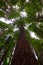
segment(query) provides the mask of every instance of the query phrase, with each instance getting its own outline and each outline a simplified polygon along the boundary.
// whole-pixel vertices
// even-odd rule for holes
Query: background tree
[[[29,42],[30,42],[31,47],[32,45],[33,51],[35,50],[34,54],[36,51],[36,53],[38,57],[38,61],[40,65],[43,65],[43,0],[21,0],[23,1],[19,0],[0,0],[0,63],[4,65],[9,65],[10,64],[13,53],[12,52],[14,51],[19,35],[19,31],[20,33],[19,28],[20,30],[21,20],[25,29],[26,37],[28,41]],[[32,34],[35,34],[34,39],[32,35]],[[8,22],[8,21],[10,21],[9,25]]]

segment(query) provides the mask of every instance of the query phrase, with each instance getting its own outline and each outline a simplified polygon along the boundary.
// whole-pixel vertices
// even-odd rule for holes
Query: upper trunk
[[[15,49],[13,57],[11,64],[12,65],[38,65],[37,61],[36,60],[35,56],[29,44],[28,43],[27,39],[26,38],[25,31],[24,33],[24,28],[25,27],[21,26],[20,31],[20,35]]]

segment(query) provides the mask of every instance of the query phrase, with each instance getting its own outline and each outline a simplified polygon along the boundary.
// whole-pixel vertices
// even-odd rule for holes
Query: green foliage
[[[9,0],[9,2],[13,5],[15,5],[17,2],[17,0]]]
[[[22,23],[25,29],[26,36],[28,41],[28,42],[32,43],[29,45],[33,45],[32,46],[35,50],[38,57],[39,63],[41,63],[41,65],[43,64],[42,51],[43,53],[43,15],[40,16],[40,13],[42,13],[43,6],[43,2],[42,4],[41,0],[29,0],[29,2],[26,2],[26,0],[21,0],[23,1],[19,0],[0,0],[0,18],[4,17],[5,18],[12,21],[12,24],[7,24],[2,21],[0,21],[0,59],[2,57],[2,53],[3,55],[5,51],[8,47],[8,49],[7,53],[4,59],[3,60],[4,64],[3,62],[3,65],[9,65],[9,63],[11,60],[12,53],[13,49],[15,46],[19,37],[19,35],[20,31],[19,31],[21,24]],[[31,37],[29,33],[29,31],[31,31],[35,32],[35,33],[40,39],[39,40]],[[24,12],[28,15],[26,17],[22,16],[21,17],[21,12]],[[17,29],[18,27],[18,30],[14,31],[14,29]],[[38,16],[36,16],[36,13],[38,13]],[[12,19],[15,19],[13,22]],[[27,22],[28,24],[26,27]],[[3,49],[3,53],[2,51]]]
[[[0,7],[6,7],[6,3],[2,0],[0,0]]]
[[[35,50],[39,60],[39,63],[43,63],[43,62],[42,62],[43,60],[42,60],[42,54],[41,54],[43,49],[43,40],[36,40],[36,39],[31,39],[32,44]],[[40,64],[39,65],[40,65]]]
[[[0,21],[0,28],[8,28],[8,25],[5,23]]]
[[[4,12],[2,11],[0,11],[0,17],[3,17],[4,16]]]
[[[37,24],[33,24],[27,29],[31,29],[30,30],[35,32],[39,37],[43,38],[43,30],[42,29],[37,27]]]
[[[10,14],[8,16],[9,19],[15,18],[19,16],[19,12],[15,12],[17,11],[13,12],[10,12]]]
[[[26,12],[29,14],[36,12],[35,11],[34,7],[32,3],[26,3],[25,8],[26,6]]]

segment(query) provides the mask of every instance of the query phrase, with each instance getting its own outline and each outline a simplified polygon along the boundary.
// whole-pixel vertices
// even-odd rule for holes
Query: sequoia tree
[[[31,47],[29,43],[28,45],[28,43],[25,32],[24,33],[24,28],[22,24],[21,23],[20,32],[19,39],[18,39],[16,47],[14,53],[12,61],[11,60],[11,65],[38,65],[38,63],[33,52]]]
[[[0,0],[0,65],[11,65],[9,64],[14,65],[43,65],[43,0],[21,0],[23,1],[19,0]]]

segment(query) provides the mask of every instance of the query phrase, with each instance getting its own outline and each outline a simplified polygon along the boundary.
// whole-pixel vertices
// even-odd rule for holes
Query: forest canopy
[[[10,65],[12,56],[13,56],[13,53],[15,49],[19,36],[21,23],[23,24],[24,29],[26,36],[27,39],[30,44],[34,50],[34,54],[36,54],[36,56],[35,56],[37,60],[39,65],[43,65],[43,0],[21,0],[23,1],[19,0],[0,0],[0,65]]]

